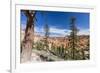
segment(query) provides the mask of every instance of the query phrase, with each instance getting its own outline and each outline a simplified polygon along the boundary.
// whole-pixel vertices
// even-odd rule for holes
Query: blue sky
[[[60,12],[46,11],[35,11],[37,12],[36,15],[37,21],[35,23],[35,33],[38,33],[40,35],[44,35],[44,30],[43,29],[45,24],[48,24],[50,31],[49,29],[50,35],[51,36],[65,36],[69,35],[70,31],[70,18],[74,16],[76,19],[76,25],[79,30],[78,35],[89,35],[89,13],[81,13],[77,12],[79,13],[75,12]],[[24,29],[25,29],[26,25],[26,21],[27,19],[25,15],[21,12],[21,28]]]

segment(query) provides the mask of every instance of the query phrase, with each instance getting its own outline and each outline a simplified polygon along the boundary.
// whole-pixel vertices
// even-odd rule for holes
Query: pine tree
[[[44,43],[47,51],[49,51],[49,45],[48,47],[49,42],[48,44],[49,32],[49,26],[46,24],[45,23],[44,30],[45,34]]]
[[[71,18],[70,22],[71,21],[70,25],[70,29],[71,31],[69,39],[70,41],[70,45],[71,51],[72,59],[75,59],[75,52],[77,45],[77,34],[78,30],[75,24],[76,18],[75,17],[71,17]]]

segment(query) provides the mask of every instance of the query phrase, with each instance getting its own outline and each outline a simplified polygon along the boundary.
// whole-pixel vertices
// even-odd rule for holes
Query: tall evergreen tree
[[[48,46],[49,47],[48,45],[49,43],[48,44],[49,32],[49,27],[46,23],[44,27],[45,36],[44,41],[46,49],[47,50],[49,50]]]
[[[48,47],[49,42],[48,44],[49,32],[49,27],[47,23],[46,12],[42,12],[42,14],[44,18],[45,25],[44,26],[44,45],[46,50],[49,51],[49,45]]]
[[[76,18],[75,17],[71,17],[70,22],[71,20],[70,25],[70,29],[71,31],[69,39],[70,37],[70,45],[72,57],[72,59],[75,59],[75,50],[77,46],[77,34],[78,30],[75,24]]]

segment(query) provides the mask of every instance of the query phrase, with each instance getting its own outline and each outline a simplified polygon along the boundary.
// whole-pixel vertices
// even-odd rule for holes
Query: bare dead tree
[[[23,62],[27,61],[31,59],[32,48],[34,40],[34,24],[36,17],[35,19],[36,12],[32,10],[20,10],[23,12],[27,19],[26,27],[25,31],[25,35],[22,43],[21,44],[21,62]]]

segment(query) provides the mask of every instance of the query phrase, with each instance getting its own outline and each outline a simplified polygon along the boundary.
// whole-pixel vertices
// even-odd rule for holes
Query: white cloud
[[[61,29],[50,27],[49,30],[50,28],[49,32],[51,37],[55,37],[58,36],[56,37],[63,36],[61,37],[65,36],[70,33],[70,30],[62,29]],[[44,29],[43,28],[35,27],[35,33],[43,36],[44,34]]]
[[[69,35],[71,31],[67,29],[60,29],[52,27],[50,27],[49,34],[50,32],[50,37],[63,37]],[[43,28],[35,27],[34,30],[35,30],[35,34],[39,34],[38,35],[44,36],[44,29]],[[89,35],[90,31],[89,33],[89,29],[79,29],[79,33],[78,31],[77,35]],[[23,30],[24,29],[25,29],[26,26],[24,24],[21,25]]]
[[[43,28],[36,27],[34,28],[35,34],[37,34],[43,36],[44,36],[44,33]]]
[[[89,35],[90,32],[89,29],[83,29],[79,30],[79,31],[77,35]]]
[[[51,36],[65,36],[69,34],[70,32],[70,30],[64,29],[52,28],[50,28],[50,33],[54,33],[56,34],[51,34]]]

